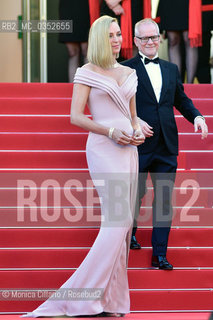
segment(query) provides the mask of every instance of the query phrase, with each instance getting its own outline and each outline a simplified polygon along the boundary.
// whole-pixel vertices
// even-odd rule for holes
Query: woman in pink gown
[[[145,141],[137,119],[135,103],[135,94],[137,86],[137,77],[135,71],[116,62],[121,46],[122,38],[119,26],[116,19],[108,16],[103,16],[95,21],[91,28],[89,37],[88,58],[89,63],[78,69],[75,76],[71,110],[71,122],[89,131],[89,135],[86,148],[87,160],[91,177],[100,197],[102,220],[100,231],[89,253],[76,271],[61,287],[58,292],[64,289],[80,290],[84,288],[101,289],[101,296],[96,299],[71,300],[67,299],[56,300],[50,298],[40,305],[37,309],[22,317],[38,317],[90,315],[119,316],[129,313],[130,309],[129,289],[127,275],[127,265],[132,224],[132,218],[136,198],[138,163],[137,146]],[[92,119],[83,114],[87,102],[91,111]]]

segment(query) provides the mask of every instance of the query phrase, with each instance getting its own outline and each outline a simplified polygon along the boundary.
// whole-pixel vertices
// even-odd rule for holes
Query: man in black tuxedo
[[[202,139],[207,136],[208,130],[205,120],[201,114],[194,106],[191,100],[186,95],[183,88],[177,66],[167,61],[158,58],[158,50],[160,42],[160,37],[158,25],[152,19],[145,19],[138,22],[135,26],[135,34],[134,41],[139,51],[138,55],[133,58],[122,63],[136,70],[138,78],[138,84],[136,96],[137,115],[141,119],[141,126],[146,139],[144,143],[138,147],[139,157],[139,170],[140,174],[139,183],[139,201],[141,205],[141,200],[146,192],[146,179],[149,171],[151,177],[154,189],[153,210],[153,222],[152,241],[153,251],[151,265],[166,270],[170,270],[174,268],[168,261],[166,257],[167,246],[172,217],[171,195],[173,188],[177,166],[178,144],[178,134],[173,109],[174,105],[185,118],[195,126],[195,132],[200,128],[202,132]],[[137,228],[137,219],[139,212],[140,205],[139,204],[135,217],[135,222],[132,235],[131,246],[132,249],[139,249],[140,245],[137,241],[135,235]],[[165,184],[169,186],[163,188],[163,193],[159,200],[158,186]]]

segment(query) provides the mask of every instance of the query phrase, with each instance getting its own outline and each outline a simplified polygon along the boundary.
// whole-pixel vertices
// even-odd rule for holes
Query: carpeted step
[[[41,98],[41,97],[3,98],[0,95],[0,107],[1,115],[70,115],[71,104],[72,98],[70,97],[45,97]],[[213,99],[202,99],[196,98],[192,100],[194,104],[204,116],[212,114],[212,103]],[[87,105],[85,109],[85,114],[91,114]],[[175,115],[180,115],[180,113],[174,106]]]
[[[1,115],[70,115],[71,103],[72,99],[70,96],[68,97],[16,97],[2,98],[0,95],[0,107]],[[193,99],[194,106],[204,115],[212,115],[212,104],[213,98],[208,98],[202,99],[197,98]],[[85,109],[85,114],[91,114],[87,105]],[[180,115],[180,113],[174,106],[174,111],[175,115]]]
[[[70,98],[72,95],[73,84],[71,83],[1,83],[0,85],[0,89],[1,93],[0,96],[4,98],[21,98],[19,97],[26,98],[30,98],[34,97],[37,98],[46,97],[50,98],[57,97],[63,97]]]
[[[184,290],[176,291],[177,290],[172,291],[168,290],[164,291],[155,291],[133,290],[130,291],[131,303],[130,307],[132,311],[142,312],[157,311],[185,311],[195,312],[196,311],[204,311],[211,310],[212,306],[213,292],[210,290],[200,290],[196,291],[190,290],[182,291]],[[1,312],[28,312],[33,310],[40,305],[43,301],[25,301],[20,299],[17,301],[0,301],[0,308]]]
[[[42,97],[44,98],[38,97],[18,97],[2,98],[0,95],[0,112],[1,116],[4,115],[70,115],[71,105],[72,100],[71,96],[65,97]],[[85,114],[90,114],[88,107],[87,105],[85,109]]]
[[[0,181],[0,186],[2,189],[7,188],[17,188],[19,180],[33,180],[37,188],[42,187],[44,183],[50,180],[58,184],[62,188],[66,185],[71,178],[72,185],[71,183],[72,189],[77,187],[82,188],[94,188],[94,186],[87,168],[83,169],[79,169],[71,168],[72,169],[61,168],[61,170],[53,169],[48,170],[30,169],[25,168],[20,170],[16,169],[12,170],[8,169],[0,169],[1,178]],[[200,188],[212,188],[213,171],[213,167],[208,169],[192,170],[178,170],[176,174],[175,184],[175,188],[181,189],[191,188],[191,184],[193,181],[198,183]],[[146,183],[148,190],[153,187],[150,175],[148,175]],[[180,153],[185,155],[185,151]],[[195,152],[195,156],[198,152]],[[100,179],[103,179],[102,175]]]
[[[201,139],[200,133],[192,134],[188,133],[190,134],[179,134],[179,149],[183,151],[186,150],[213,150],[213,134],[211,133],[209,133],[207,139]]]
[[[83,208],[78,210],[75,208],[70,208],[67,212],[66,208],[61,208],[61,210],[56,209],[55,212],[52,208],[42,209],[36,207],[30,210],[28,206],[22,210],[22,208],[12,208],[9,207],[5,208],[0,208],[0,221],[1,227],[12,228],[42,227],[47,228],[57,228],[61,227],[66,228],[99,227],[101,222],[100,207],[94,208]],[[186,206],[185,208],[174,207],[173,212],[173,218],[172,225],[174,228],[179,227],[183,228],[187,227],[202,228],[200,227],[208,228],[206,227],[213,228],[213,211],[212,207],[208,208],[200,208],[193,207],[191,208]],[[140,211],[140,215],[138,219],[138,226],[147,227],[152,227],[152,207],[143,207]]]
[[[206,153],[201,151],[193,152],[183,152],[184,155],[185,153],[185,160],[186,160],[185,164],[186,164],[185,168],[188,169],[210,168],[212,168],[213,160],[213,150],[208,151]]]
[[[73,83],[46,83],[48,84],[42,83],[1,83],[0,87],[1,91],[1,97],[33,97],[31,96],[39,97],[68,97],[72,95],[72,91]],[[187,95],[192,98],[213,98],[212,85],[210,84],[184,84],[184,89]]]
[[[33,247],[87,247],[92,245],[98,234],[100,228],[91,228],[82,228],[68,229],[64,228],[58,229],[49,229],[45,228],[41,229],[1,229],[0,234],[0,248]],[[172,229],[170,233],[169,242],[168,247],[213,247],[213,229],[195,228],[185,228],[183,229]],[[151,237],[152,229],[147,229],[139,228],[137,232],[137,238],[143,247],[151,247]]]
[[[71,190],[69,186],[65,187],[60,185],[56,180],[52,180],[44,186],[40,188],[33,184],[29,187],[25,187],[26,192],[24,192],[23,187],[20,189],[10,189],[4,188],[0,189],[1,207],[13,207],[30,205],[30,200],[32,205],[47,207],[58,207],[60,206],[64,208],[74,207],[78,205],[83,207],[100,205],[97,190],[93,187],[89,188],[73,186]],[[175,188],[172,198],[174,206],[184,207],[187,203],[196,207],[213,207],[213,188],[199,188],[199,185],[197,181],[197,185],[194,185],[194,191],[190,185],[188,188]],[[149,188],[143,200],[143,204],[146,206],[152,206],[153,196],[153,188]],[[116,212],[111,211],[111,216],[112,220],[115,216]],[[159,183],[158,191],[161,192],[163,189]],[[166,188],[170,187],[169,183],[164,182]],[[158,203],[159,209],[160,211],[160,203]],[[109,186],[114,188],[115,185]],[[109,189],[105,189],[107,193]],[[31,197],[31,200],[27,199]]]
[[[181,208],[179,207],[174,207],[173,210],[173,214],[172,225],[174,228],[183,227],[191,227],[198,228],[202,227],[207,228],[207,227],[212,228],[213,226],[213,219],[212,215],[213,211],[212,207],[208,208],[199,208],[187,206],[186,202],[186,206]],[[138,226],[144,227],[142,226],[151,227],[152,225],[152,208],[150,207],[143,207],[140,211],[140,215],[138,219]],[[81,221],[84,226],[86,224]],[[14,225],[17,226],[17,223]],[[42,225],[41,221],[40,224]],[[97,221],[96,226],[98,223]]]
[[[205,98],[203,99],[209,98],[213,98],[213,95],[212,84],[184,84],[184,90],[187,95],[191,98]]]
[[[184,117],[180,116],[178,117],[176,117],[176,121],[178,130],[180,133],[194,133],[194,125],[187,121]],[[213,116],[206,116],[206,122],[208,126],[208,131],[211,133],[213,133]]]
[[[25,150],[29,149],[38,150],[85,150],[86,143],[88,135],[86,132],[76,133],[73,132],[69,133],[55,132],[57,133],[19,133],[0,133],[0,149],[7,150],[20,150],[18,149]],[[190,133],[186,134],[179,134],[179,144],[180,150],[213,150],[213,133],[209,134],[207,139],[202,140],[199,133],[196,134]]]
[[[28,116],[15,116],[6,115],[4,116],[0,116],[0,132],[86,132],[86,131],[70,123],[70,115],[55,116],[47,115],[44,118],[38,115]],[[187,132],[188,133],[194,133],[194,126],[181,116],[177,116],[176,119],[178,130],[181,133]],[[210,133],[213,133],[213,116],[206,117],[206,122],[208,126]]]
[[[71,97],[63,98],[64,97],[58,98],[54,97],[54,98],[50,97],[42,98],[33,97],[35,98],[29,97],[17,98],[0,98],[0,107],[1,115],[70,115]]]
[[[25,97],[19,98],[15,97],[9,98],[2,98],[0,95],[0,107],[1,115],[33,115],[70,115],[71,104],[72,98],[70,97],[42,97],[44,98],[38,97]],[[202,99],[196,98],[192,100],[194,104],[204,116],[212,114],[212,103],[213,99]],[[85,114],[89,115],[90,113],[88,106],[86,106],[85,110]],[[180,113],[174,106],[174,111],[175,115],[180,115]]]
[[[30,150],[28,149],[35,150],[85,150],[88,133],[65,133],[59,132],[57,133],[0,133],[0,149],[7,150]]]
[[[213,284],[213,269],[201,270],[174,270],[171,272],[167,272],[157,269],[153,270],[135,269],[137,270],[128,269],[128,276],[130,289],[142,289],[146,290],[151,289],[188,289],[186,288],[195,289],[205,289],[212,288]],[[73,274],[75,270],[14,270],[6,271],[2,270],[0,273],[1,288],[10,289],[18,288],[27,289],[25,288],[34,289],[57,289]]]
[[[212,115],[212,106],[213,98],[194,98],[192,99],[193,103],[198,110],[205,116],[206,115]],[[175,114],[180,115],[180,113],[174,106],[174,110]]]
[[[75,249],[51,249],[0,249],[0,268],[72,268],[78,267],[85,257],[88,252],[88,249],[79,248]],[[212,261],[211,257],[213,253],[213,248],[179,248],[177,249],[169,248],[167,256],[170,261],[177,267],[187,268],[188,267],[212,267]],[[146,268],[151,266],[151,256],[152,252],[151,248],[143,248],[143,249],[130,252],[129,265],[130,268]]]
[[[0,95],[0,107],[1,115],[70,115],[71,103],[72,99],[69,95],[69,97],[20,97],[2,98]],[[212,103],[213,99],[209,98],[203,99],[196,98],[192,100],[194,104],[204,116],[212,114]],[[85,109],[85,114],[91,114],[87,105]],[[179,111],[174,107],[174,111],[175,115],[181,115]]]
[[[164,310],[173,310],[171,311],[180,310],[184,311],[188,310],[191,311],[196,310],[200,311],[205,310],[212,310],[212,306],[213,294],[212,290],[184,291],[175,291],[170,290],[166,291],[142,291],[130,291],[131,303],[131,310],[144,311],[153,310],[157,311]]]
[[[66,132],[86,132],[86,131],[70,123],[70,115],[57,116],[53,116],[49,115],[42,117],[38,115],[32,116],[8,116],[0,117],[0,132],[21,132],[19,133],[28,132]]]
[[[57,150],[28,150],[30,151],[25,150],[21,151],[21,150],[16,151],[14,150],[0,150],[0,168],[54,168],[68,169],[71,168],[88,168],[86,160],[86,156],[85,151],[78,151],[70,150],[65,151]],[[178,160],[179,168],[184,168],[184,166],[188,169],[207,169],[212,168],[213,158],[213,151],[210,150],[208,153],[204,151],[200,150],[201,151],[184,152],[186,151],[180,152]]]
[[[77,151],[78,152],[72,151],[74,152],[58,151],[55,152],[51,151],[44,151],[34,151],[33,152],[29,151],[24,152],[18,151],[17,152],[13,151],[0,151],[0,168],[62,168],[60,169],[67,168],[87,168],[86,155],[84,151],[83,152]]]

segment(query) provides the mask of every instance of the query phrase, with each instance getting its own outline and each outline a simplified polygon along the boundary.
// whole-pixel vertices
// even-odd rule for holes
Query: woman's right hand
[[[138,146],[143,143],[145,142],[145,137],[141,130],[139,129],[140,130],[135,130],[133,137],[133,140],[131,144],[137,146]]]
[[[118,144],[123,145],[127,145],[131,143],[132,141],[132,137],[125,132],[125,131],[118,129],[115,128],[112,134],[112,139]]]

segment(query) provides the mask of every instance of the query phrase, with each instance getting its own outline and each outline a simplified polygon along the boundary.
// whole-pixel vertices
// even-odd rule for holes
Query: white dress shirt
[[[159,103],[161,93],[162,85],[162,77],[160,65],[151,62],[145,65],[144,60],[146,56],[139,52],[140,56],[141,54],[141,59],[147,72],[151,83],[157,100]],[[159,56],[157,54],[153,59]],[[149,59],[148,56],[147,58]]]

